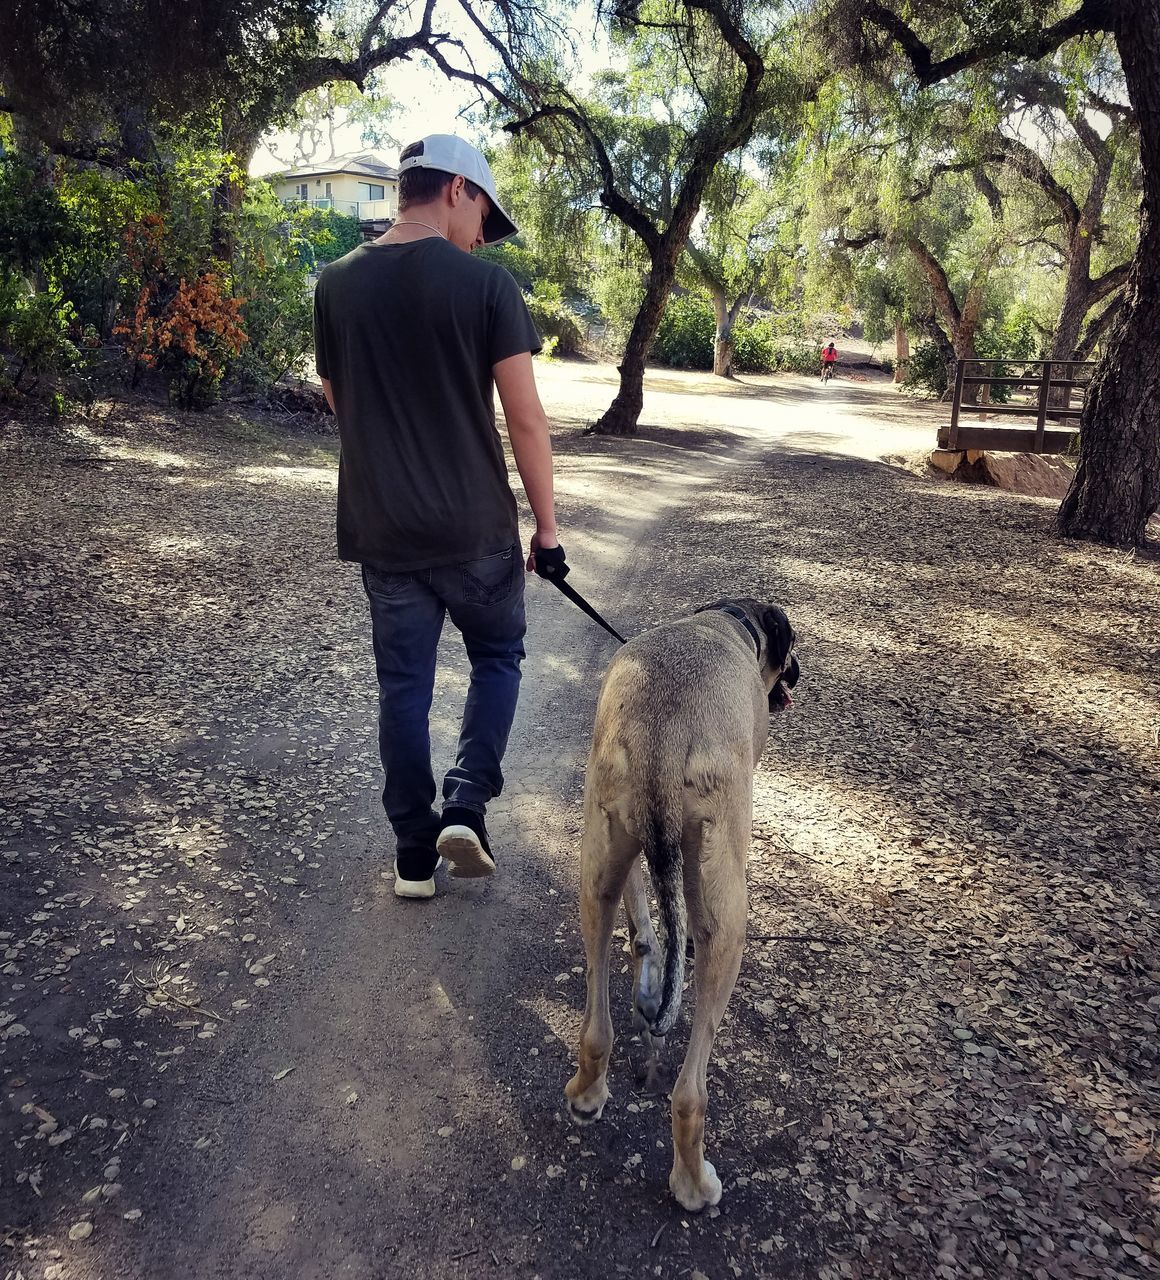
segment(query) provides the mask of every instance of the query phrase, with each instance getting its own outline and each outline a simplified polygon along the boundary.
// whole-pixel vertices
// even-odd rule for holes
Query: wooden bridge
[[[950,425],[939,430],[939,447],[950,450],[991,450],[1009,452],[1064,453],[1073,445],[1095,362],[1068,360],[1017,360],[974,359],[957,362]],[[986,421],[993,415],[1020,417],[1029,420],[1026,425],[998,426]],[[964,404],[964,389],[978,387],[978,392],[968,394]],[[972,419],[963,423],[964,414]]]

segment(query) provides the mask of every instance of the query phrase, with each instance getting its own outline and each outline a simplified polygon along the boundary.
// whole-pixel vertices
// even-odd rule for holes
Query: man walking
[[[470,256],[473,249],[514,235],[516,228],[501,206],[488,164],[476,149],[452,135],[432,135],[403,149],[400,160],[399,217],[387,233],[325,268],[315,293],[315,358],[325,394],[338,419],[341,446],[337,520],[338,556],[359,563],[369,603],[380,698],[379,743],[385,778],[383,805],[396,837],[395,894],[429,899],[441,855],[457,876],[487,876],[496,869],[485,826],[485,808],[503,787],[501,764],[516,706],[524,648],[524,560],[519,543],[517,509],[495,420],[493,389],[500,393],[511,447],[536,523],[527,568],[538,553],[563,561],[555,525],[550,438],[533,373],[532,358],[541,345],[518,286],[502,267]],[[447,615],[462,635],[472,670],[455,765],[444,778],[442,815],[436,813],[429,730],[438,638]]]

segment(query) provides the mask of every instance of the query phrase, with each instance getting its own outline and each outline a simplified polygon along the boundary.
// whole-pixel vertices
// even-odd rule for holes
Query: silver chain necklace
[[[418,225],[434,231],[442,238],[447,239],[446,235],[437,226],[417,220],[397,220],[393,225],[396,227],[403,225]]]

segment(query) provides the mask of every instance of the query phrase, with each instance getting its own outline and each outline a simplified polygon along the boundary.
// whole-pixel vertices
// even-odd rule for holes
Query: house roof
[[[270,176],[271,180],[282,181],[344,173],[348,173],[393,181],[397,180],[399,172],[371,151],[335,157],[327,161],[299,166]]]

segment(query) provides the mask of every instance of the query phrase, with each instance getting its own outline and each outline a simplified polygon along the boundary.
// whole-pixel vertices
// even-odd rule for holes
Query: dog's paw
[[[565,1088],[569,1116],[579,1126],[587,1126],[600,1120],[604,1108],[610,1097],[610,1092],[604,1080],[600,1079],[585,1089],[581,1088],[578,1072]]]
[[[690,1212],[699,1212],[705,1208],[716,1205],[722,1197],[722,1185],[712,1164],[704,1161],[700,1178],[695,1177],[681,1165],[674,1166],[669,1181],[670,1189],[674,1197],[683,1208]]]

